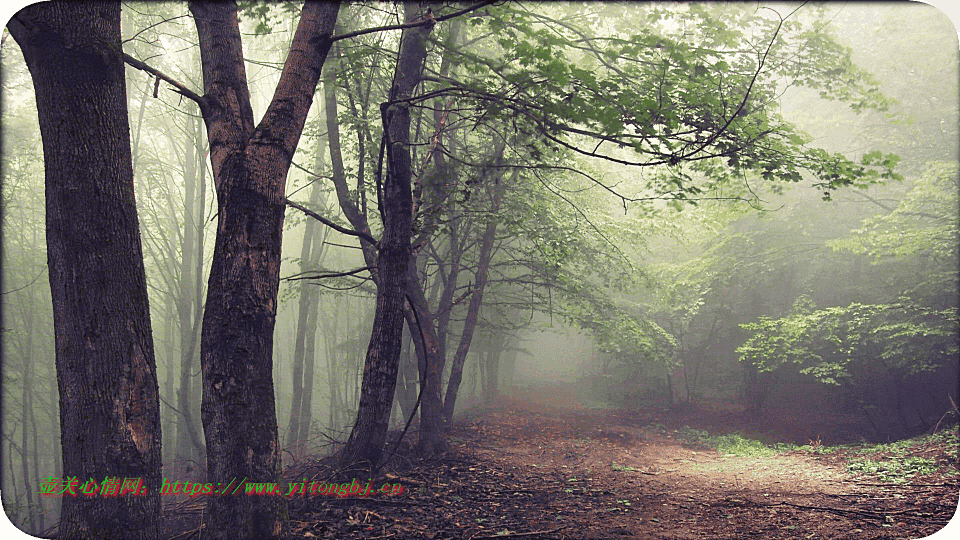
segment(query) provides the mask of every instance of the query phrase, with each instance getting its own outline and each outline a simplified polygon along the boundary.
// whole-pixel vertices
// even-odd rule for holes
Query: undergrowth
[[[846,459],[848,470],[853,473],[876,476],[882,482],[901,483],[915,476],[937,473],[953,476],[960,474],[960,443],[957,429],[943,430],[934,434],[882,444],[873,444],[854,447],[845,445],[833,446],[823,445],[819,439],[801,446],[784,443],[767,445],[758,440],[745,437],[739,433],[712,435],[707,431],[684,426],[674,431],[674,436],[687,446],[700,449],[716,450],[720,453],[742,457],[766,457],[785,452],[796,451],[817,454],[842,454]]]
[[[947,476],[958,476],[958,432],[955,428],[928,435],[886,443],[866,445],[851,452],[853,458],[847,463],[847,469],[853,473],[876,476],[881,482],[900,483],[905,482],[915,476],[941,473]]]
[[[779,450],[766,445],[758,440],[745,437],[739,433],[735,433],[719,435],[711,435],[706,431],[684,426],[676,431],[676,435],[685,444],[696,448],[716,450],[721,453],[744,457],[764,457],[776,454]]]

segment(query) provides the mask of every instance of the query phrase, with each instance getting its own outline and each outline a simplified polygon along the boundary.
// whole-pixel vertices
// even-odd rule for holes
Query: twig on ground
[[[568,527],[566,526],[562,526],[554,529],[517,533],[498,534],[481,536],[476,536],[470,537],[470,540],[494,540],[504,538],[516,538],[537,535],[541,535],[552,534]]]

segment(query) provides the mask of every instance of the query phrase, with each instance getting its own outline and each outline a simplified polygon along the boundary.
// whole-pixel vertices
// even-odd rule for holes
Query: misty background
[[[772,107],[809,136],[808,144],[857,158],[874,151],[897,154],[900,180],[840,189],[828,194],[801,183],[736,178],[703,194],[697,204],[661,199],[626,203],[576,174],[525,178],[506,185],[498,209],[481,189],[463,191],[464,227],[472,235],[494,214],[498,228],[476,332],[465,363],[457,412],[466,415],[538,384],[576,387],[579,403],[595,407],[718,407],[759,418],[795,417],[810,430],[797,433],[798,443],[819,435],[828,443],[889,440],[927,432],[957,400],[958,206],[958,49],[956,29],[941,12],[917,3],[826,3],[816,22],[852,51],[852,62],[875,77],[887,107],[855,111],[826,92],[787,85]],[[161,398],[164,475],[200,479],[204,470],[200,419],[199,331],[214,236],[216,207],[203,128],[191,103],[168,91],[154,95],[154,79],[130,68],[126,71],[134,167]],[[5,37],[2,48],[3,134],[3,486],[5,509],[14,521],[41,531],[56,522],[58,499],[37,497],[39,482],[61,471],[53,328],[44,239],[43,156],[30,77],[14,41]],[[356,240],[287,209],[274,354],[277,415],[285,462],[336,451],[353,424],[373,313],[374,286],[362,274],[340,275],[365,265]],[[185,5],[173,3],[125,3],[123,35],[130,53],[200,89],[199,55]],[[295,21],[281,4],[255,4],[242,12],[247,72],[257,119],[272,93]],[[287,180],[287,196],[343,223],[333,188],[320,90]],[[389,82],[390,69],[364,66],[373,82],[344,76],[338,83],[344,164],[352,182],[375,160],[375,151],[355,134],[378,121],[376,102],[363,102],[365,92]],[[478,241],[459,251],[465,267],[447,302],[447,357],[456,350],[478,257]],[[620,167],[567,155],[561,159],[638,198],[651,193],[658,173],[625,171]],[[420,273],[431,305],[441,303],[451,249],[445,221],[430,239]],[[406,331],[392,425],[403,428],[418,394],[417,356]],[[600,25],[643,25],[649,5],[605,4]],[[351,61],[376,63],[376,47],[395,48],[393,43],[354,43]],[[531,9],[563,11],[565,5],[548,3]],[[295,395],[307,410],[291,414]]]

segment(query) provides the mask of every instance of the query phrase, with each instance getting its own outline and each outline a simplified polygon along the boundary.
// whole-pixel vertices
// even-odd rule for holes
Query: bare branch
[[[364,29],[346,33],[332,37],[331,41],[335,42],[340,40],[352,38],[371,33],[392,30],[400,30],[433,24],[457,17],[470,12],[495,3],[498,0],[484,0],[484,1],[455,12],[440,16],[435,16],[431,15],[412,22]]]
[[[311,274],[309,273],[303,273],[283,278],[284,281],[291,281],[313,279],[324,279],[338,277],[354,276],[359,273],[373,270],[369,267],[365,266],[348,271],[322,273],[316,272]]]
[[[174,87],[176,92],[196,102],[202,110],[204,106],[204,101],[202,97],[194,92],[178,81],[156,69],[133,57],[126,53],[122,53],[123,61],[135,68],[148,73],[156,77],[158,81],[163,80]]]
[[[305,214],[338,231],[344,234],[357,237],[375,246],[376,246],[377,242],[373,237],[363,232],[353,230],[345,228],[298,204],[285,198],[284,201],[287,206],[290,206],[299,210]]]

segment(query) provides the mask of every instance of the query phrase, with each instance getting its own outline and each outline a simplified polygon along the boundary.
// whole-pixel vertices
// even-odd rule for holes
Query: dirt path
[[[952,516],[957,504],[957,476],[920,480],[899,486],[850,475],[839,456],[804,452],[777,453],[764,457],[735,457],[683,444],[676,436],[676,419],[643,412],[588,409],[577,403],[567,389],[556,387],[525,390],[523,399],[504,398],[497,408],[481,411],[452,427],[449,454],[428,460],[406,458],[402,451],[383,481],[400,483],[405,491],[397,496],[357,498],[309,497],[290,501],[289,538],[386,539],[648,539],[834,539],[924,538],[940,529]],[[333,473],[323,462],[303,463],[288,468],[289,481],[325,481]],[[184,539],[191,531],[168,536]]]
[[[541,531],[541,538],[920,538],[936,532],[953,513],[933,502],[934,494],[905,487],[894,489],[850,476],[844,465],[818,455],[796,452],[760,457],[724,456],[713,450],[690,448],[673,437],[656,415],[634,412],[588,409],[577,403],[568,388],[553,387],[527,390],[523,399],[505,399],[500,407],[458,428],[463,453],[486,467],[510,473],[514,484],[530,490],[528,522],[524,528],[503,528],[500,533]],[[956,508],[956,487],[944,490],[947,505]],[[473,539],[485,533],[477,530],[460,537]]]
[[[876,487],[862,486],[837,466],[820,463],[812,456],[789,454],[749,458],[719,455],[716,451],[689,449],[638,414],[581,409],[558,388],[529,393],[526,401],[510,400],[503,409],[490,412],[461,432],[470,437],[468,453],[480,462],[500,469],[523,471],[523,480],[555,494],[548,507],[557,525],[565,525],[570,538],[610,538],[614,535],[630,538],[869,538],[906,537],[888,530],[899,522],[887,523],[876,503],[884,497],[876,492]],[[854,506],[865,501],[870,508],[861,510]]]

